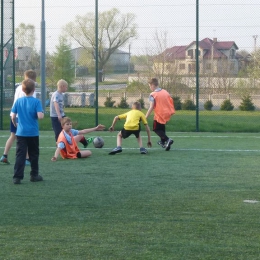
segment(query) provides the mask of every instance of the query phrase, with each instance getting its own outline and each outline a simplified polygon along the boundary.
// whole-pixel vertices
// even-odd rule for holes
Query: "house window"
[[[235,59],[235,51],[236,50],[232,49],[230,51],[230,59]]]
[[[188,73],[195,73],[196,69],[196,68],[195,64],[188,64]]]
[[[193,54],[193,49],[189,50],[188,51],[188,57],[189,55],[192,60],[194,55]]]
[[[181,70],[185,70],[185,65],[186,64],[182,63],[180,64],[179,65],[179,69]]]
[[[194,59],[195,57],[194,58],[196,51],[196,49],[193,50],[193,49],[189,50],[188,51],[188,57],[189,55],[190,59]],[[200,56],[200,50],[198,50],[198,56]]]

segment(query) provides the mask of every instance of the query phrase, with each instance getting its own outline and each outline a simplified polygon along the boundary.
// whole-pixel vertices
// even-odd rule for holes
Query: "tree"
[[[59,45],[56,46],[57,51],[53,53],[53,77],[57,83],[58,79],[63,79],[67,81],[69,85],[73,82],[74,78],[74,60],[71,51],[71,47],[68,43],[66,39],[64,37],[60,37],[59,40]]]
[[[259,87],[259,81],[258,81],[260,77],[260,48],[259,48],[253,52],[252,55],[252,60],[248,68],[248,74],[251,79],[253,79],[253,87]]]
[[[30,59],[28,62],[28,67],[29,65],[28,69],[32,69],[38,71],[40,71],[40,57],[39,53],[35,50],[34,50],[31,52]]]
[[[242,96],[242,101],[239,107],[240,110],[243,111],[254,111],[255,109],[255,107],[252,100],[251,96],[247,95],[243,97]]]
[[[111,55],[120,47],[125,46],[129,39],[137,36],[137,31],[135,23],[135,14],[130,13],[124,14],[120,14],[119,10],[115,8],[113,9],[99,13],[98,30],[98,58],[99,80],[101,82],[103,77],[103,73],[105,66],[109,59]],[[76,16],[74,21],[67,24],[64,28],[64,33],[66,34],[79,44],[82,47],[92,54],[92,56],[95,60],[96,41],[95,43],[95,13],[88,13],[84,16]]]
[[[232,103],[229,99],[225,99],[222,103],[220,107],[220,110],[225,111],[232,111],[234,109],[234,105]]]
[[[20,66],[17,70],[17,71],[21,70],[22,71],[29,69],[40,70],[40,56],[38,52],[36,51],[35,44],[36,39],[35,26],[30,24],[27,25],[23,23],[21,23],[15,30],[15,42],[17,47],[27,47],[31,48],[31,50],[29,54],[28,62],[26,67],[24,66],[20,68]],[[19,56],[18,59],[19,61]]]
[[[34,51],[35,47],[35,42],[36,38],[35,29],[34,25],[29,24],[27,25],[23,23],[21,23],[15,30],[15,40],[16,46],[23,47],[29,47],[33,49]]]
[[[50,91],[56,91],[56,84],[57,82],[55,78],[55,70],[53,69],[54,67],[54,56],[48,52],[46,54],[46,81],[49,86]]]

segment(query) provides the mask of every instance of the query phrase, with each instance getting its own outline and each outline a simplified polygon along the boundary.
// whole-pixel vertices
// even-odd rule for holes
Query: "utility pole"
[[[131,67],[130,69],[131,57],[131,51],[130,53],[131,49],[131,44],[129,44],[129,51],[128,64],[128,83],[129,81],[130,71]]]
[[[45,66],[46,60],[45,48],[46,50],[45,42],[46,38],[45,31],[45,4],[44,0],[42,0],[42,11],[41,30],[41,62],[40,60],[41,66],[41,99],[43,110],[45,111],[46,106],[45,101],[46,103],[46,88],[45,84],[46,80],[46,70]]]
[[[253,35],[254,43],[254,51],[256,51],[257,45],[257,43],[256,45],[257,41],[258,35]]]
[[[200,70],[199,65],[199,0],[196,0],[196,132],[199,132],[199,68]]]

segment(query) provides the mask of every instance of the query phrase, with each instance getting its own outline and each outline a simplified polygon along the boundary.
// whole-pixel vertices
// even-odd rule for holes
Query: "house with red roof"
[[[217,38],[210,39],[208,38],[199,41],[199,58],[200,74],[209,75],[219,75],[226,76],[237,75],[239,70],[239,59],[235,52],[239,49],[234,41],[218,41]],[[154,63],[154,70],[158,73],[164,73],[168,74],[173,73],[183,75],[191,75],[196,73],[196,41],[194,41],[186,46],[175,46],[167,49],[162,53],[157,56]]]

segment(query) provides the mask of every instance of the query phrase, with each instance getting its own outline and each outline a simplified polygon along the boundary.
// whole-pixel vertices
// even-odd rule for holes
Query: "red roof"
[[[228,50],[232,48],[233,45],[237,50],[238,48],[234,41],[217,41],[217,39],[211,40],[213,39],[205,38],[199,42],[199,46],[204,52],[204,58],[212,58],[212,47],[213,49],[213,57],[216,58],[227,58],[227,56],[220,50]],[[166,60],[181,59],[185,59],[186,57],[186,52],[189,47],[197,43],[194,40],[193,42],[186,46],[175,46],[167,49],[160,55],[158,56],[164,56]]]
[[[166,60],[179,59],[185,59],[185,54],[186,46],[175,46],[170,48],[169,48],[164,51],[160,56],[166,57],[165,58]]]

